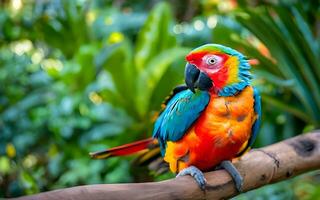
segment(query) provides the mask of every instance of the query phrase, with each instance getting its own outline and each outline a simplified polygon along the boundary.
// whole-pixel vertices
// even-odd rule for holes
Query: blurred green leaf
[[[318,69],[314,69],[314,65],[318,57],[319,52],[315,52],[317,44],[310,44],[310,41],[315,41],[315,40],[310,32],[308,32],[307,23],[298,12],[295,6],[299,5],[299,3],[289,5],[292,7],[278,5],[274,4],[270,4],[253,9],[247,7],[243,7],[243,11],[245,11],[247,15],[237,15],[237,20],[260,40],[270,51],[270,53],[277,63],[276,65],[277,69],[285,79],[294,81],[294,86],[288,88],[302,104],[306,113],[297,112],[297,109],[285,109],[294,114],[304,120],[317,125],[318,127],[320,120],[320,92],[318,87],[320,79],[318,75]],[[262,65],[266,66],[270,65],[266,59],[260,59]],[[279,77],[279,73],[272,70],[269,71]],[[307,40],[304,36],[303,33],[307,34]],[[309,114],[312,118],[306,118]],[[284,108],[287,106],[282,106],[280,107]]]
[[[41,2],[37,2],[38,10],[40,10],[37,17],[35,21],[35,27],[38,33],[37,36],[47,44],[52,47],[57,48],[63,52],[66,57],[71,58],[80,47],[82,44],[86,43],[89,39],[89,34],[87,30],[86,18],[85,18],[87,11],[85,8],[87,3],[86,1],[83,6],[78,6],[76,1],[67,1],[53,0],[55,1]]]
[[[10,162],[9,158],[5,157],[6,156],[1,156],[0,159],[0,173],[2,176],[7,174],[11,171]]]
[[[149,62],[145,68],[145,70],[140,73],[138,77],[136,99],[136,105],[138,109],[140,116],[144,116],[149,106],[150,99],[153,93],[156,86],[159,82],[161,78],[165,73],[169,66],[175,61],[183,57],[188,53],[189,49],[178,47],[180,48],[175,48],[167,50],[155,57]]]
[[[169,5],[163,2],[156,5],[155,7],[150,13],[147,19],[138,36],[134,59],[135,65],[138,72],[142,71],[146,67],[148,62],[156,55],[160,53],[166,49],[176,46],[176,40],[175,36],[171,33],[172,21],[172,16]]]
[[[104,69],[110,73],[118,94],[120,98],[117,100],[121,103],[127,104],[127,108],[130,109],[130,104],[132,105],[131,101],[134,95],[134,91],[135,71],[133,66],[132,49],[128,41],[125,41],[108,46],[102,49],[100,53],[96,57],[95,61],[97,66]]]
[[[94,81],[97,71],[96,67],[94,64],[94,58],[98,51],[98,49],[97,45],[92,44],[94,45],[85,45],[81,46],[78,53],[76,53],[75,57],[75,61],[80,65],[80,69],[77,74],[73,79],[72,81],[77,83],[77,87],[83,88],[87,86],[89,84]]]
[[[27,193],[27,194],[31,194],[38,193],[39,191],[38,187],[37,186],[36,180],[27,172],[26,171],[22,171],[20,175],[21,175],[21,184],[23,184],[26,189]]]
[[[311,117],[305,114],[304,111],[296,107],[286,104],[282,102],[276,98],[267,95],[263,95],[263,101],[265,101],[267,105],[268,104],[272,105],[282,110],[284,110],[288,112],[292,113],[297,116],[304,120],[304,121],[308,123],[309,122],[313,122]]]

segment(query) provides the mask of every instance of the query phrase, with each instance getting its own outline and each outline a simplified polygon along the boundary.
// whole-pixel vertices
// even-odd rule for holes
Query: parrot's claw
[[[231,161],[223,161],[222,163],[221,161],[221,165],[220,163],[221,168],[225,169],[231,176],[235,183],[236,188],[241,194],[242,190],[243,182],[243,178],[239,172],[232,163]]]
[[[189,166],[191,167],[186,168],[179,172],[177,176],[176,177],[184,176],[187,175],[191,175],[195,180],[201,189],[201,190],[205,190],[207,182],[205,178],[203,173],[198,168],[194,166]]]

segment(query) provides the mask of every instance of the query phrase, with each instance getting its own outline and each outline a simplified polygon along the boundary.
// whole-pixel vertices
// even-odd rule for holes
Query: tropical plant
[[[29,20],[34,29],[11,36],[4,34],[1,43],[0,70],[1,114],[0,155],[1,195],[12,196],[35,193],[45,189],[50,189],[84,183],[105,182],[122,182],[131,180],[129,160],[115,159],[108,162],[90,160],[87,152],[128,142],[151,134],[152,118],[160,108],[163,99],[175,85],[182,81],[183,57],[189,49],[180,47],[172,31],[173,19],[170,8],[166,3],[158,4],[150,13],[140,32],[133,34],[131,29],[110,24],[110,20],[122,14],[113,9],[107,10],[110,15],[104,16],[104,20],[109,22],[97,28],[110,30],[106,36],[93,35],[89,30],[101,23],[101,16],[91,19],[93,10],[86,10],[86,5],[80,6],[73,1],[60,3],[53,1],[25,5],[26,9],[21,13],[34,11]],[[23,15],[10,16],[5,9],[2,16],[10,21],[25,20]],[[10,24],[11,29],[15,26],[20,30],[29,28],[22,22],[22,26]],[[3,21],[2,26],[8,28],[7,21]],[[136,43],[132,43],[132,37],[136,37]],[[60,8],[51,10],[53,5]]]

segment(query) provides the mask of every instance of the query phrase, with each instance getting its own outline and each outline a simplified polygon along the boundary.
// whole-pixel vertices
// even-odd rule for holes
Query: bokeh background
[[[241,51],[251,59],[255,59],[253,70],[255,77],[253,84],[259,88],[262,94],[263,108],[263,120],[262,127],[255,146],[260,147],[319,128],[320,121],[320,3],[316,0],[271,0],[267,1],[249,0],[170,0],[166,1],[152,0],[114,0],[0,0],[0,197],[13,197],[84,184],[155,181],[173,177],[170,173],[156,175],[142,167],[137,167],[132,164],[134,157],[114,158],[107,160],[90,160],[88,152],[118,145],[151,136],[152,125],[162,101],[174,86],[183,83],[184,57],[189,50],[206,43],[220,43]],[[320,172],[316,171],[287,181],[272,185],[241,195],[234,199],[320,199]]]

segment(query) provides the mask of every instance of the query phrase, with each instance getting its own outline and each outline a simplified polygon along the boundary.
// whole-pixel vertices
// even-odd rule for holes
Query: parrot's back
[[[169,163],[171,171],[178,172],[187,167],[192,165],[197,167],[202,170],[208,170],[217,165],[224,160],[229,160],[236,157],[238,153],[242,151],[247,145],[252,132],[252,128],[257,116],[254,110],[254,90],[251,86],[247,86],[245,89],[234,96],[227,97],[219,96],[210,96],[210,100],[205,110],[195,122],[188,130],[186,134],[180,140],[175,142],[171,141],[167,142],[164,160]]]

